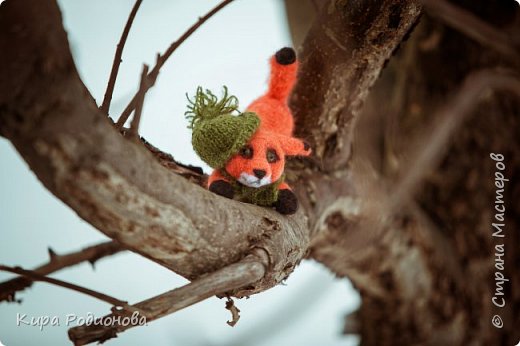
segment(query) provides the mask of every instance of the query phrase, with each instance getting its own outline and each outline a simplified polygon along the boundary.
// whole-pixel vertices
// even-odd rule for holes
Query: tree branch
[[[76,265],[83,262],[87,261],[93,265],[97,261],[102,258],[110,256],[124,250],[117,242],[111,241],[88,247],[76,252],[62,255],[57,255],[53,250],[49,248],[50,261],[32,270],[32,272],[42,275],[47,275],[64,268]],[[26,277],[20,277],[0,283],[0,302],[5,300],[10,301],[15,301],[15,292],[24,290],[32,285],[33,281]]]
[[[487,47],[489,47],[504,55],[511,62],[518,64],[520,60],[520,54],[519,47],[514,44],[513,40],[505,33],[493,27],[473,14],[450,3],[444,0],[421,0],[427,11],[431,14],[439,18],[448,25]]]
[[[0,271],[4,271],[9,272],[23,276],[28,278],[32,281],[41,281],[78,292],[98,299],[104,301],[117,307],[121,307],[126,310],[131,312],[137,310],[131,307],[125,302],[110,296],[87,288],[74,284],[61,280],[56,279],[44,276],[33,271],[28,270],[18,267],[11,267],[3,265],[0,265]]]
[[[450,119],[446,125],[452,134],[449,151],[438,150],[446,138],[443,134],[430,144],[434,131],[424,131],[421,140],[409,141],[410,135],[441,114],[432,111],[455,95],[462,79],[477,69],[508,65],[495,51],[483,49],[462,35],[448,33],[442,25],[425,15],[417,28],[383,73],[383,77],[371,95],[370,106],[363,115],[373,114],[367,121],[367,127],[385,126],[392,111],[396,112],[400,148],[428,148],[431,144],[436,154],[424,156],[434,158],[445,153],[442,162],[433,169],[430,163],[419,162],[414,154],[401,164],[399,149],[394,170],[389,173],[392,178],[398,168],[405,176],[409,169],[416,170],[403,186],[411,193],[420,181],[424,184],[414,195],[421,209],[437,228],[437,232],[424,225],[413,205],[400,208],[390,215],[376,208],[366,209],[386,198],[393,198],[394,181],[367,200],[360,192],[366,188],[361,182],[372,178],[355,173],[357,161],[351,160],[348,167],[357,191],[323,212],[317,226],[322,230],[312,241],[310,257],[321,262],[340,276],[347,276],[361,293],[363,302],[351,330],[362,335],[362,344],[379,345],[383,339],[390,345],[425,344],[464,344],[492,342],[500,338],[511,340],[514,333],[495,330],[492,326],[474,329],[472,321],[490,320],[494,313],[489,286],[479,284],[493,275],[494,241],[488,233],[494,211],[491,201],[494,185],[487,179],[494,165],[489,158],[489,152],[503,152],[508,159],[507,174],[514,177],[519,167],[513,158],[518,152],[513,127],[518,121],[518,98],[513,94],[502,93],[485,98],[475,110],[476,114],[456,130],[458,119]],[[364,223],[368,219],[378,219],[378,226],[384,225],[382,233],[353,252],[353,238],[372,237],[373,230]],[[382,131],[372,135],[374,150],[386,156]],[[472,4],[482,10],[497,9],[491,16],[499,16],[498,4],[483,1]],[[423,51],[421,43],[427,38],[440,36],[436,46]],[[516,260],[514,238],[506,241],[506,247],[512,247],[508,261]],[[505,200],[514,201],[515,189],[505,188]],[[483,86],[478,79],[468,81],[467,87],[478,89]],[[512,207],[509,224],[513,224],[519,208]],[[370,136],[370,131],[359,131],[358,137]],[[477,102],[475,98],[468,97],[462,104]],[[513,87],[517,84],[502,81],[496,83]],[[380,171],[374,180],[385,179]],[[360,150],[358,141],[355,155],[359,157]],[[509,275],[514,278],[514,268],[510,268]],[[464,109],[458,106],[453,111]]]
[[[345,168],[350,158],[352,133],[356,118],[371,87],[377,79],[386,61],[391,55],[418,18],[421,8],[418,1],[410,0],[403,1],[395,0],[386,1],[380,0],[351,2],[347,7],[344,1],[332,0],[328,4],[323,6],[302,46],[300,57],[301,61],[299,79],[291,98],[291,106],[296,118],[296,134],[310,142],[314,152],[314,165],[323,171],[328,172]]]
[[[184,286],[175,289],[160,295],[135,304],[134,308],[145,314],[147,323],[180,310],[215,295],[223,294],[226,292],[238,289],[247,285],[253,284],[264,276],[265,272],[264,264],[252,258],[248,258],[236,264],[232,264],[217,271],[206,275]],[[103,322],[88,326],[80,326],[69,329],[69,338],[73,341],[76,346],[83,345],[96,341],[103,342],[114,337],[119,333],[136,326],[135,324],[110,324],[106,327]],[[102,317],[100,321],[110,321],[116,316],[113,314]]]
[[[95,105],[76,72],[56,4],[42,3],[36,0],[21,0],[4,4],[0,13],[0,50],[7,53],[0,55],[0,74],[7,77],[0,80],[0,130],[11,141],[46,187],[88,222],[126,247],[192,280],[236,262],[255,249],[261,249],[269,257],[269,268],[263,280],[248,288],[247,295],[259,292],[276,285],[288,275],[304,256],[309,240],[309,229],[303,213],[288,217],[279,214],[273,210],[222,198],[165,169],[143,145],[124,139]],[[10,30],[19,25],[24,26],[24,32]]]
[[[199,167],[188,165],[183,164],[176,161],[171,154],[166,153],[162,151],[141,137],[141,140],[143,144],[156,158],[158,162],[172,172],[185,178],[189,181],[203,187],[206,186],[207,176],[203,172],[203,170]],[[122,134],[127,137],[128,131],[123,128]]]
[[[218,5],[201,18],[193,25],[176,41],[172,43],[163,55],[158,55],[156,64],[148,75],[145,92],[150,88],[154,86],[160,70],[164,64],[176,49],[200,27],[204,23],[223,8],[234,0],[225,0]],[[116,123],[116,128],[121,129],[124,125],[133,110],[135,109],[137,101],[137,92],[122,113]]]
[[[0,15],[0,52],[0,74],[7,77],[0,81],[0,132],[11,141],[46,187],[88,222],[118,242],[191,280],[203,279],[205,274],[216,271],[240,260],[252,252],[265,256],[266,269],[255,282],[230,293],[235,296],[244,296],[263,291],[281,282],[308,253],[310,238],[330,230],[341,234],[342,251],[335,254],[326,253],[331,247],[310,254],[336,270],[332,263],[348,263],[353,259],[347,255],[352,246],[342,234],[351,229],[347,222],[335,224],[335,218],[356,210],[352,180],[346,165],[350,155],[350,134],[357,112],[386,61],[416,20],[420,10],[417,2],[390,0],[355,2],[344,7],[344,1],[335,1],[324,7],[305,44],[301,57],[302,74],[292,100],[301,136],[315,140],[317,154],[313,166],[304,161],[295,161],[303,169],[290,171],[303,206],[296,216],[282,216],[271,210],[222,198],[194,185],[156,163],[162,159],[139,144],[125,140],[96,107],[75,70],[55,3],[42,5],[38,0],[20,0],[4,4]],[[154,84],[160,67],[165,60],[166,53],[148,75]],[[385,292],[383,284],[369,277],[376,285],[365,285],[376,293]],[[399,244],[409,240],[398,232],[391,232]],[[367,275],[360,269],[352,273],[367,281]],[[182,37],[170,47],[176,48],[182,41]],[[121,116],[117,126],[122,126],[126,120]],[[127,108],[129,114],[134,107],[133,100]],[[343,276],[347,270],[343,268],[336,273]],[[422,270],[426,265],[422,262],[417,267]],[[406,259],[415,260],[411,253]],[[21,31],[11,29],[22,26]],[[102,331],[100,338],[108,336]]]
[[[310,142],[314,153],[311,158],[289,163],[287,169],[289,176],[296,176],[294,186],[302,206],[306,211],[311,229],[311,238],[328,229],[327,217],[339,212],[353,216],[359,212],[358,194],[350,165],[353,131],[357,117],[370,89],[376,81],[386,62],[419,18],[421,7],[418,1],[379,0],[354,2],[346,6],[343,1],[331,0],[323,6],[305,40],[299,53],[300,65],[298,81],[290,100],[296,123],[296,135]],[[367,238],[367,230],[353,230],[349,228],[348,239],[344,244],[350,253],[359,248],[357,239]]]
[[[453,98],[438,110],[432,118],[437,121],[410,142],[411,152],[404,155],[407,159],[407,165],[401,170],[406,173],[397,181],[389,194],[390,198],[386,209],[390,214],[394,214],[406,203],[410,200],[424,177],[436,167],[447,147],[449,141],[462,124],[465,119],[478,104],[479,97],[487,90],[508,91],[513,93],[520,97],[520,80],[510,71],[481,70],[473,73],[468,76]]]
[[[115,85],[118,73],[119,68],[122,60],[121,59],[124,47],[131,27],[138,10],[143,0],[136,0],[127,20],[122,34],[115,53],[112,67],[109,79],[103,101],[100,110],[104,113],[108,115]]]
[[[385,238],[397,239],[386,234],[392,229],[392,225],[404,215],[413,215],[419,226],[411,226],[417,239],[428,248],[430,258],[445,268],[445,274],[462,286],[466,283],[461,279],[463,270],[457,261],[451,239],[439,231],[435,231],[413,199],[415,193],[428,174],[436,169],[447,150],[449,143],[467,118],[478,105],[479,97],[487,91],[508,91],[520,96],[520,81],[512,70],[481,70],[470,74],[447,102],[430,116],[435,122],[426,126],[412,140],[407,140],[409,152],[402,155],[406,160],[400,170],[404,173],[396,181],[386,182],[371,169],[362,167],[363,162],[352,161],[357,176],[362,176],[367,181],[361,182],[359,198],[363,201],[363,211],[355,215],[336,210],[329,217],[328,222],[335,225],[336,229],[331,228],[331,234],[324,233],[314,240],[312,257],[325,261],[330,268],[347,272],[354,269],[356,265],[346,266],[345,261],[352,258],[356,263],[367,254],[367,246],[379,243]],[[346,258],[336,258],[337,262],[331,260],[328,254],[341,252],[347,243],[356,245]],[[362,244],[354,238],[341,234],[341,226],[350,225],[349,233],[363,233]],[[357,274],[348,273],[351,278],[355,278]],[[376,175],[375,179],[369,178]],[[377,187],[378,183],[383,186]]]
[[[134,116],[132,120],[129,132],[129,135],[134,138],[137,138],[139,133],[139,128],[145,95],[148,89],[147,87],[148,83],[147,84],[148,65],[144,64],[140,80],[140,83],[137,95],[137,102]]]

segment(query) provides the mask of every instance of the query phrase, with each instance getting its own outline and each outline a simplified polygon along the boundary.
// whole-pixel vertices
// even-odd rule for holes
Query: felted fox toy
[[[294,214],[298,207],[298,201],[288,184],[284,180],[284,168],[286,156],[306,156],[312,153],[308,144],[292,136],[294,125],[293,117],[287,103],[287,99],[295,83],[298,64],[294,50],[290,48],[282,48],[270,60],[271,69],[268,89],[266,93],[251,104],[244,113],[232,114],[238,111],[238,101],[236,97],[228,95],[225,86],[223,96],[220,100],[207,89],[205,93],[200,86],[193,100],[188,99],[190,103],[186,115],[191,122],[193,148],[201,159],[214,169],[208,180],[208,187],[210,191],[225,197],[263,206],[273,207],[282,214]]]

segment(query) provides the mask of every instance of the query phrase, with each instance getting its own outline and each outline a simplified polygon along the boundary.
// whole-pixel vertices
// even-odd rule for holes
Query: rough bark
[[[514,181],[518,174],[519,99],[517,95],[505,92],[488,93],[482,100],[474,99],[477,106],[457,134],[439,168],[428,173],[420,193],[389,219],[379,222],[380,215],[387,216],[385,206],[378,203],[413,163],[407,161],[411,146],[429,144],[409,140],[420,135],[433,121],[433,111],[445,104],[471,72],[485,68],[512,68],[518,71],[516,64],[428,16],[423,16],[421,22],[391,61],[372,91],[361,113],[354,150],[358,160],[348,161],[351,165],[368,160],[371,169],[352,167],[356,193],[373,198],[361,198],[367,204],[359,216],[337,211],[322,219],[327,226],[312,239],[310,256],[323,263],[338,275],[349,277],[362,295],[362,305],[360,310],[347,318],[345,332],[361,334],[362,345],[514,345],[520,337],[516,327],[519,322],[519,296],[513,290],[520,278],[515,269],[519,259],[517,248],[518,206],[514,203],[520,196]],[[489,157],[490,152],[503,153],[507,161],[506,174],[512,182],[505,191],[507,236],[504,240],[493,238],[494,196],[494,162]],[[330,111],[335,104],[324,97],[332,88],[329,84],[332,78],[319,70],[325,77],[317,81],[304,74],[300,86],[308,95],[305,103],[295,95],[294,104],[302,119]],[[513,3],[467,2],[462,4],[517,41],[519,36],[518,9],[513,10]],[[511,281],[503,286],[507,305],[503,310],[492,305],[492,298],[495,293],[495,246],[502,243],[506,246],[504,275]],[[325,152],[349,154],[349,148],[337,143],[338,133],[331,122],[320,123],[322,117],[316,117],[316,126],[320,133],[332,133],[331,141],[317,139],[317,144]],[[380,229],[377,238],[369,235],[362,250],[352,255],[352,233],[361,230],[373,235],[373,229]],[[494,328],[490,320],[499,312],[505,323],[502,329]],[[346,131],[351,115],[341,111],[342,131]],[[337,96],[339,105],[349,99],[349,93],[344,91]],[[316,68],[333,65],[330,61],[338,59],[327,56],[327,63],[316,64]],[[326,168],[340,164],[341,160],[323,163]],[[316,100],[307,111],[303,106],[310,100]],[[323,40],[311,41],[312,31],[303,45]],[[325,90],[307,84],[325,85]],[[328,150],[327,143],[333,143],[332,150]],[[339,42],[347,48],[347,41]]]
[[[140,144],[126,139],[117,132],[107,118],[99,111],[76,73],[56,3],[25,2],[5,2],[0,15],[0,50],[4,52],[0,58],[2,81],[0,85],[1,134],[10,139],[45,186],[77,212],[83,218],[107,235],[133,250],[191,279],[237,261],[249,254],[253,248],[263,248],[269,256],[271,270],[257,287],[250,287],[247,294],[269,287],[281,281],[301,259],[307,248],[306,224],[304,216],[284,217],[273,211],[221,198],[161,167],[154,156]]]
[[[251,252],[253,248],[261,248],[268,254],[270,269],[262,281],[242,294],[248,294],[268,288],[284,279],[307,252],[310,230],[302,211],[294,217],[284,217],[273,211],[221,198],[160,167],[154,157],[140,145],[127,140],[115,131],[106,117],[101,114],[76,73],[62,26],[59,11],[54,3],[44,5],[36,1],[5,2],[1,15],[1,50],[6,53],[1,56],[2,82],[0,89],[1,120],[0,131],[5,137],[9,138],[47,188],[75,210],[83,218],[112,238],[131,249],[191,279],[237,261]],[[367,74],[379,71],[388,55],[386,51],[365,70]],[[393,46],[398,44],[406,29],[392,37]],[[323,15],[323,22],[335,16],[334,11]],[[338,12],[349,12],[348,8],[337,8]],[[351,60],[355,63],[364,57]]]
[[[320,169],[326,172],[345,168],[350,157],[352,134],[356,118],[371,87],[379,75],[385,63],[401,40],[418,18],[420,7],[416,1],[388,1],[371,0],[367,1],[331,1],[323,6],[320,14],[310,30],[301,49],[301,60],[300,81],[294,91],[291,104],[296,117],[296,130],[298,135],[312,142],[317,157],[321,159]]]
[[[48,250],[50,261],[32,270],[32,272],[41,275],[47,275],[67,267],[73,266],[83,262],[89,262],[93,267],[96,262],[104,257],[108,257],[125,250],[121,245],[113,241],[109,241],[101,244],[90,246],[79,251],[67,254],[61,255],[56,254],[50,247]],[[0,283],[0,301],[20,301],[15,298],[16,292],[24,290],[32,285],[33,281],[26,277],[19,277]]]
[[[247,285],[262,278],[266,272],[263,263],[252,261],[249,257],[242,261],[225,267],[188,284],[133,305],[134,309],[149,322],[179,310],[213,296],[217,292],[224,292]],[[107,322],[108,327],[102,323],[74,327],[69,330],[69,338],[73,341],[75,346],[84,345],[97,341],[102,342],[114,337],[120,332],[138,326],[138,323],[131,323],[124,325],[112,325]],[[112,314],[103,317],[100,322],[109,321],[118,316],[130,316],[133,312],[113,309]],[[233,320],[239,318],[237,310],[226,304],[233,312]]]
[[[0,133],[12,142],[45,186],[91,224],[126,247],[192,280],[225,267],[251,255],[267,266],[264,277],[255,284],[232,293],[238,297],[260,292],[282,281],[305,256],[319,260],[340,276],[349,276],[363,296],[363,306],[356,316],[363,345],[443,344],[462,345],[499,341],[489,326],[489,291],[476,283],[491,282],[491,240],[485,232],[488,219],[476,219],[476,215],[490,215],[492,201],[482,197],[468,204],[473,191],[490,191],[493,184],[477,174],[471,183],[461,182],[478,158],[486,161],[488,147],[481,146],[471,159],[465,156],[482,135],[497,139],[490,148],[501,151],[510,135],[509,128],[517,125],[518,103],[506,96],[489,101],[484,110],[505,120],[490,127],[481,122],[458,139],[437,174],[432,174],[423,193],[394,216],[378,209],[377,195],[386,193],[385,186],[399,173],[399,153],[406,153],[407,141],[395,142],[416,131],[473,68],[502,64],[496,53],[479,55],[483,48],[428,19],[401,51],[364,108],[364,117],[385,124],[399,118],[399,136],[383,127],[367,130],[367,145],[389,141],[393,145],[382,153],[359,142],[360,153],[371,159],[373,179],[361,175],[352,158],[353,131],[367,96],[385,64],[417,20],[421,9],[416,1],[378,0],[354,1],[331,0],[321,7],[300,51],[301,71],[291,104],[296,116],[297,134],[312,143],[315,153],[313,158],[291,162],[287,171],[303,207],[296,216],[284,217],[274,211],[221,198],[198,186],[205,178],[196,170],[179,164],[153,146],[126,139],[99,110],[76,73],[56,3],[33,0],[6,1],[0,10]],[[513,308],[504,335],[513,341],[513,324],[518,318],[518,298],[506,291]],[[511,161],[509,175],[517,176],[518,163]],[[511,218],[519,212],[512,207],[509,212],[511,228],[516,225]],[[512,202],[518,191],[510,189],[506,199]],[[463,63],[446,65],[456,55]],[[519,281],[510,264],[507,274]]]

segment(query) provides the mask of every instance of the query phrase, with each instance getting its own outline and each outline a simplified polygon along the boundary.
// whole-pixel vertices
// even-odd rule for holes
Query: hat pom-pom
[[[207,88],[205,91],[199,86],[193,99],[189,98],[188,94],[186,94],[189,103],[188,106],[188,111],[185,112],[186,119],[190,121],[188,128],[193,129],[194,125],[201,120],[210,119],[226,114],[230,114],[237,111],[239,106],[237,98],[232,95],[228,95],[228,91],[226,86],[223,87],[224,92],[222,98],[220,99],[209,90]]]

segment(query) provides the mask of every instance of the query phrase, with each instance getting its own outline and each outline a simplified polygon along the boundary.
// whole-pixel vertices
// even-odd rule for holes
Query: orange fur
[[[293,117],[287,103],[287,98],[291,91],[295,83],[298,65],[298,61],[288,65],[282,65],[276,62],[274,55],[270,60],[271,71],[268,90],[266,94],[252,102],[252,103],[247,109],[257,114],[261,120],[261,127],[265,130],[288,136],[292,136],[294,125]]]
[[[225,169],[231,176],[238,180],[243,173],[254,176],[254,170],[260,170],[265,172],[265,176],[270,178],[271,183],[277,181],[283,174],[285,162],[285,156],[308,156],[312,151],[299,139],[292,137],[294,125],[292,114],[287,103],[287,99],[295,83],[298,65],[297,61],[287,65],[279,64],[274,56],[270,60],[271,71],[268,90],[265,94],[251,103],[247,110],[256,113],[260,119],[260,127],[247,144],[252,150],[252,157],[245,157],[239,153],[235,155],[227,162]],[[219,170],[215,170],[209,178],[208,186],[218,180],[228,181]],[[268,152],[275,153],[278,159],[274,162],[269,162],[267,158]],[[285,182],[279,185],[280,190],[291,189]]]

